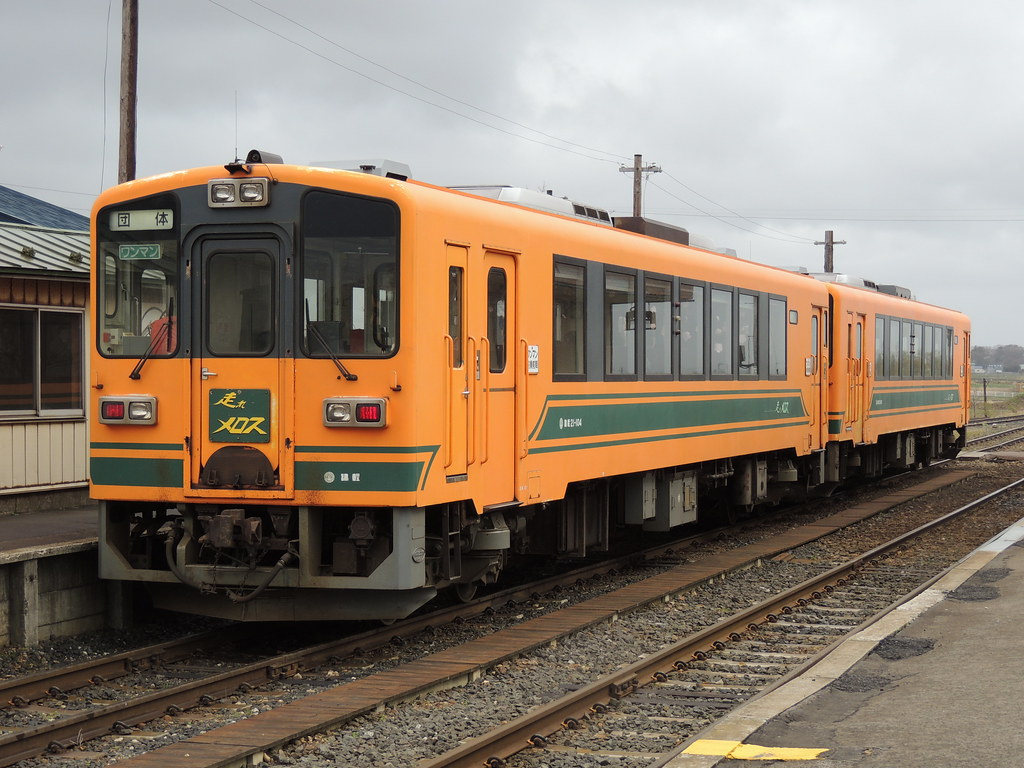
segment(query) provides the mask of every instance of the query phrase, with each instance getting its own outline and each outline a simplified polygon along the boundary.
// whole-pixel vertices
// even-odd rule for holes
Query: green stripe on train
[[[961,405],[960,394],[958,388],[939,388],[915,389],[897,389],[873,390],[871,397],[870,411],[889,411],[910,409],[929,406],[940,406],[955,407]]]
[[[778,396],[737,397],[718,400],[681,399],[669,401],[650,402],[624,401],[582,405],[561,405],[549,407],[545,412],[543,423],[535,439],[539,441],[548,440],[648,432],[763,422],[789,422],[796,418],[807,417],[799,394],[788,393]]]
[[[315,462],[299,461],[295,462],[295,490],[306,491],[346,491],[373,492],[377,491],[412,492],[417,490],[423,473],[424,461],[399,462],[368,462],[339,460]]]
[[[564,445],[552,445],[539,447],[531,445],[528,451],[532,454],[575,451],[596,448],[603,448],[682,440],[688,440],[699,437],[718,435],[740,435],[747,434],[757,431],[790,427],[802,427],[807,425],[809,421],[805,420],[786,422],[774,422],[753,426],[747,425],[717,429],[642,436],[632,435],[623,439],[573,443]]]
[[[183,483],[184,464],[182,459],[94,457],[90,461],[90,473],[92,481],[95,485],[145,487],[162,487],[181,488]]]

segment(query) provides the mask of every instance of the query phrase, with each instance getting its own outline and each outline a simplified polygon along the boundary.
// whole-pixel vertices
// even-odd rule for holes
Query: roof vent
[[[581,219],[611,227],[611,217],[606,210],[578,203],[563,197],[555,197],[550,190],[544,193],[524,188],[505,185],[460,185],[447,188],[514,204],[533,209]]]
[[[829,282],[853,286],[877,291],[878,287],[874,281],[857,277],[842,273],[811,273],[811,276],[823,282]]]
[[[690,234],[686,229],[642,217],[614,217],[614,224],[616,228],[684,245],[691,245]]]
[[[315,167],[359,172],[404,181],[408,180],[411,176],[410,167],[406,164],[385,159],[365,159],[361,160],[333,161],[315,161],[310,164]]]
[[[914,297],[910,289],[892,284],[880,284],[876,287],[878,291],[884,293],[902,298],[913,300]]]

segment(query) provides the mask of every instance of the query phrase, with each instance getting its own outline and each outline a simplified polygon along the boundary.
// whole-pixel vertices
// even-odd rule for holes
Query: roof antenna
[[[235,129],[235,148],[234,155],[236,164],[240,159],[238,153],[238,111],[237,88],[234,93]]]

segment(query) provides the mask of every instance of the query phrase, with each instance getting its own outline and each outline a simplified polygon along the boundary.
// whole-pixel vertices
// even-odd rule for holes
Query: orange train
[[[686,244],[686,231],[508,187],[448,190],[409,179],[405,168],[370,162],[354,169],[294,166],[254,149],[245,160],[122,184],[104,193],[94,206],[91,490],[101,507],[100,566],[104,578],[144,582],[156,606],[241,620],[390,619],[407,615],[447,587],[466,598],[518,555],[582,556],[607,549],[616,534],[631,527],[656,531],[832,488],[842,480],[955,455],[964,445],[969,402],[969,321],[964,315],[913,301],[900,293],[764,266]]]

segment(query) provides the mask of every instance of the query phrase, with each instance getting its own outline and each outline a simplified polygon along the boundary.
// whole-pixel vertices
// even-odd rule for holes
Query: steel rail
[[[988,452],[996,450],[1020,442],[1024,439],[1024,435],[1004,441],[997,444],[988,446],[980,449],[980,450]]]
[[[107,735],[111,728],[136,725],[161,716],[166,712],[186,709],[233,693],[244,686],[255,687],[270,680],[287,677],[339,657],[379,647],[439,624],[478,614],[493,608],[536,597],[537,593],[559,585],[580,581],[592,575],[663,554],[720,532],[716,531],[649,548],[640,554],[634,553],[519,587],[508,588],[465,604],[399,622],[382,631],[379,627],[370,631],[248,664],[204,680],[194,681],[131,701],[118,702],[37,727],[0,736],[0,767],[40,753],[50,747],[72,747],[90,739]],[[244,625],[237,630],[245,631]]]
[[[221,644],[226,637],[223,629],[188,636],[123,652],[100,657],[69,666],[45,670],[31,675],[0,681],[0,701],[8,702],[10,706],[21,707],[35,701],[49,697],[59,696],[89,685],[113,680],[142,670],[149,669],[187,657],[196,651]]]
[[[7,766],[54,748],[67,748],[108,734],[114,729],[137,725],[178,710],[183,710],[230,695],[245,686],[253,687],[309,669],[339,657],[377,648],[436,626],[478,615],[494,608],[536,597],[541,593],[658,556],[693,543],[703,537],[717,535],[717,531],[684,538],[552,576],[529,584],[505,589],[466,603],[402,621],[384,629],[378,628],[245,665],[202,680],[193,681],[130,700],[118,702],[30,728],[0,735],[0,766]],[[16,707],[67,692],[183,658],[222,639],[223,632],[211,632],[113,655],[0,683],[0,696]],[[244,624],[227,628],[230,634],[244,634]]]
[[[1020,426],[1009,429],[981,436],[968,440],[966,444],[970,445],[985,442],[1008,435],[1024,431],[1024,426]],[[1016,442],[1016,440],[1006,441],[1009,442]],[[1007,443],[1002,443],[1001,446]]]
[[[849,577],[873,561],[925,533],[969,512],[1024,483],[1022,478],[876,547],[865,553],[806,581],[768,600],[746,609],[625,668],[532,711],[480,737],[470,740],[440,756],[417,763],[415,768],[502,768],[507,758],[531,746],[540,746],[553,734],[564,728],[572,728],[578,721],[607,706],[612,700],[622,698],[648,683],[664,680],[669,672],[720,648],[754,625],[776,621],[779,613],[788,613],[808,600],[832,591]]]

